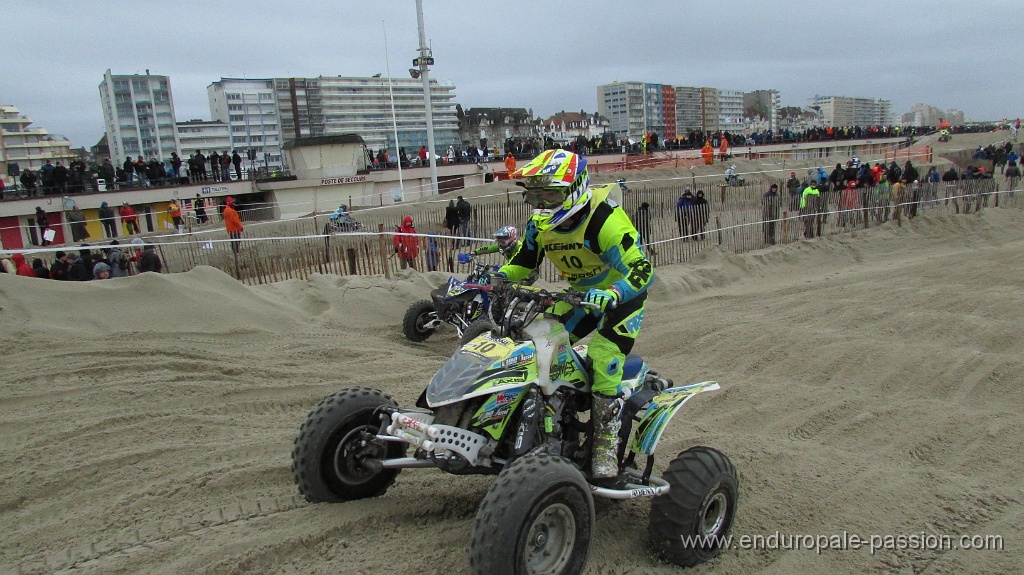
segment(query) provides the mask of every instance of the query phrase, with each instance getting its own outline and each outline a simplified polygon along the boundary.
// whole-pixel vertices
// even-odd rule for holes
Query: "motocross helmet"
[[[515,247],[518,236],[517,229],[513,226],[503,226],[494,233],[493,236],[497,240],[501,253],[505,254],[506,252]]]
[[[521,168],[515,171],[511,177],[521,179],[518,184],[526,188],[525,200],[533,209],[533,221],[539,231],[547,230],[559,225],[588,205],[592,196],[592,192],[589,187],[589,175],[586,158],[568,151],[560,149],[545,151]]]

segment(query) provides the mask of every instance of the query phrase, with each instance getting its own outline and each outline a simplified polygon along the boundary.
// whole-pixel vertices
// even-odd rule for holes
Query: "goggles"
[[[525,202],[535,209],[552,209],[561,206],[565,200],[564,192],[567,189],[563,187],[555,188],[539,188],[527,187],[525,193]]]

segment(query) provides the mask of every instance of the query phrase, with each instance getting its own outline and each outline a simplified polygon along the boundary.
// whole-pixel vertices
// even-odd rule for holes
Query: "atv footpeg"
[[[593,495],[613,499],[632,499],[640,497],[657,497],[668,493],[670,488],[669,483],[660,477],[652,476],[649,480],[649,485],[638,484],[629,482],[629,479],[635,479],[631,474],[623,473],[609,483],[603,481],[602,484],[614,486],[602,486],[591,484],[590,488]]]

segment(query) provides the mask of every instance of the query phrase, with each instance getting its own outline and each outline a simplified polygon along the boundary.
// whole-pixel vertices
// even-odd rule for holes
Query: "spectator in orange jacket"
[[[177,201],[172,199],[168,205],[168,212],[173,222],[174,227],[179,234],[183,233],[183,220],[180,206]]]
[[[511,150],[506,153],[504,164],[508,172],[510,177],[512,173],[516,170],[516,166],[517,162]]]
[[[728,153],[729,146],[727,138],[723,135],[721,139],[720,148],[720,153],[719,157],[722,162],[726,161]]]
[[[400,259],[401,265],[401,269],[408,267],[415,269],[414,261],[418,254],[419,248],[419,239],[414,235],[417,232],[413,226],[413,219],[411,215],[406,215],[403,220],[401,227],[398,228],[393,238],[393,246]]]
[[[243,226],[239,214],[234,208],[235,202],[233,197],[228,196],[225,201],[225,204],[222,215],[226,230],[231,241],[231,247],[233,252],[238,253],[240,248],[239,242],[243,230]]]
[[[704,161],[705,165],[712,165],[714,160],[714,150],[712,146],[710,141],[706,141],[701,151],[701,155]]]

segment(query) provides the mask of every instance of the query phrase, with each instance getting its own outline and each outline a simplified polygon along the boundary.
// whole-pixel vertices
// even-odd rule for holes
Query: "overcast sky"
[[[543,117],[562,110],[596,112],[596,86],[619,80],[740,90],[778,89],[783,105],[803,106],[816,94],[890,99],[897,114],[920,102],[964,111],[968,119],[989,120],[1024,116],[1024,84],[1020,72],[1023,5],[1019,0],[850,0],[841,3],[818,0],[731,1],[607,0],[423,0],[425,34],[436,61],[430,77],[456,84],[456,101],[464,107],[524,107]],[[3,0],[0,6],[0,102],[15,105],[39,127],[67,136],[75,147],[94,145],[104,133],[98,88],[107,67],[115,74],[151,73],[170,76],[177,120],[210,119],[206,87],[223,77],[366,76],[386,72],[386,52],[392,76],[406,77],[419,44],[415,0],[164,1],[134,0]]]

